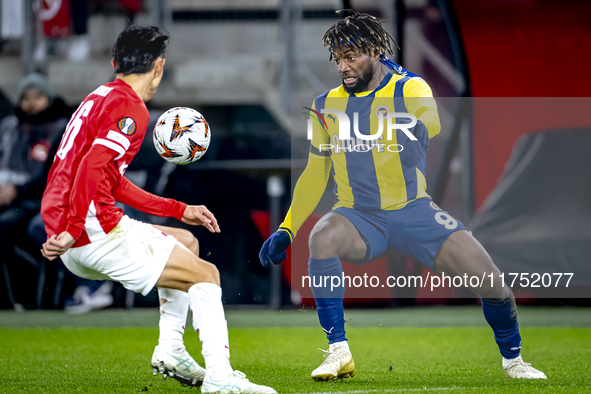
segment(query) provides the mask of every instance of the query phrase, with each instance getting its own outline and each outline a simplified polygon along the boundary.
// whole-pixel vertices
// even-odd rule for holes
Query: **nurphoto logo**
[[[393,130],[401,130],[411,141],[419,141],[409,129],[413,128],[417,123],[417,119],[413,114],[401,112],[390,112],[386,110],[376,110],[374,114],[378,120],[378,131],[374,134],[362,134],[359,130],[359,112],[353,112],[353,130],[355,137],[351,137],[351,121],[349,117],[345,112],[334,109],[321,109],[320,112],[308,107],[303,107],[310,111],[307,123],[307,139],[312,141],[314,121],[328,134],[328,125],[324,118],[323,114],[329,114],[326,116],[335,121],[335,116],[338,121],[339,133],[332,135],[332,143],[326,144],[319,144],[319,151],[328,151],[332,149],[337,154],[344,150],[351,152],[366,152],[376,148],[379,152],[384,151],[385,144],[379,144],[379,140],[384,140],[384,120],[386,120],[386,139],[391,142],[393,138]],[[396,144],[390,144],[385,148],[390,152],[401,152],[403,149],[402,145]],[[398,119],[404,123],[396,123]]]

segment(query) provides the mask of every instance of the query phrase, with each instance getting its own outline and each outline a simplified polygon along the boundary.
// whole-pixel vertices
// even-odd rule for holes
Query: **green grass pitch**
[[[228,311],[233,367],[246,373],[252,381],[274,387],[280,393],[393,393],[402,392],[489,393],[582,393],[591,391],[591,308],[520,308],[524,359],[548,374],[548,381],[506,380],[500,365],[500,357],[492,335],[477,307],[447,307],[394,310],[349,311],[348,336],[356,365],[355,377],[332,382],[316,383],[310,377],[310,372],[323,361],[322,353],[316,348],[326,348],[326,341],[317,323],[315,311]],[[184,388],[176,381],[152,375],[149,361],[158,337],[156,309],[135,311],[107,311],[84,316],[67,316],[59,312],[29,312],[19,315],[9,312],[0,312],[0,392],[63,393],[192,393],[200,390]],[[198,336],[188,328],[185,337],[186,349],[202,364]]]

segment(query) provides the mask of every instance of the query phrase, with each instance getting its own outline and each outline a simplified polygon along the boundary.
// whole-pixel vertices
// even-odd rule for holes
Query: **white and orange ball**
[[[201,113],[193,109],[185,107],[177,107],[169,110],[162,114],[159,118],[154,129],[153,136],[154,144],[159,155],[168,161],[178,165],[184,165],[189,164],[198,160],[205,154],[209,146],[211,138],[211,130],[207,122]]]

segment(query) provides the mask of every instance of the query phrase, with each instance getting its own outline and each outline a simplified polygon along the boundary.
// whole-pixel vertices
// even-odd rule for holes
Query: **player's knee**
[[[202,283],[212,283],[221,286],[220,281],[220,276],[219,271],[215,265],[202,260],[198,259],[195,269],[191,271],[186,280],[183,287],[182,291],[188,292],[191,287],[197,284]]]
[[[176,236],[179,238],[178,241],[187,247],[191,252],[197,256],[198,256],[199,252],[199,245],[198,241],[193,234],[193,233],[188,230],[184,229],[183,228]]]
[[[188,247],[191,251],[191,252],[197,256],[199,256],[199,242],[197,239],[191,232],[187,231],[189,234],[189,242]]]
[[[336,246],[339,241],[337,234],[329,228],[323,227],[325,228],[315,229],[311,232],[309,239],[309,248],[311,257],[319,259],[334,257],[337,255],[337,250]]]
[[[206,261],[200,260],[199,267],[199,271],[200,282],[212,283],[220,285],[220,276],[219,271],[215,265]]]

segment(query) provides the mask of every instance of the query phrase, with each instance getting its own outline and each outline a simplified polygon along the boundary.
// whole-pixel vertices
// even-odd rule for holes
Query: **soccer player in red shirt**
[[[130,26],[120,34],[114,46],[112,64],[117,76],[114,82],[100,86],[81,103],[69,122],[55,157],[43,198],[41,210],[48,236],[41,252],[50,260],[60,256],[66,267],[76,275],[89,279],[109,279],[120,282],[126,288],[147,295],[155,285],[159,289],[161,318],[159,343],[152,358],[153,369],[195,387],[203,384],[202,392],[277,393],[273,389],[251,383],[241,371],[233,371],[229,362],[229,347],[227,326],[222,305],[219,273],[216,267],[198,257],[198,243],[190,232],[182,229],[146,224],[129,218],[114,204],[118,201],[152,215],[174,217],[188,224],[205,226],[209,231],[219,233],[220,229],[215,216],[204,206],[195,206],[153,195],[137,187],[124,177],[125,170],[139,149],[147,130],[149,115],[144,103],[154,97],[162,77],[168,36],[151,26]],[[190,306],[194,329],[199,331],[207,371],[200,367],[186,351],[182,339],[186,317]]]

